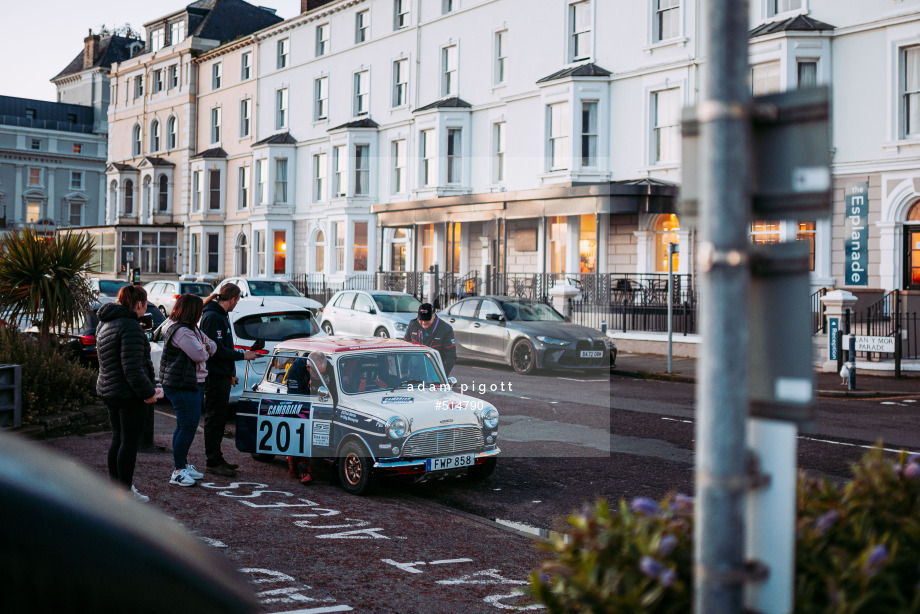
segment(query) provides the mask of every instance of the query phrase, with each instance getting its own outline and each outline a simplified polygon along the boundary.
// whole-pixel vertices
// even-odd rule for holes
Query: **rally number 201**
[[[290,421],[283,419],[264,418],[259,420],[258,431],[258,444],[257,449],[259,453],[284,454],[299,456],[306,455],[309,450],[307,439],[307,421],[297,420],[297,426],[292,428]]]

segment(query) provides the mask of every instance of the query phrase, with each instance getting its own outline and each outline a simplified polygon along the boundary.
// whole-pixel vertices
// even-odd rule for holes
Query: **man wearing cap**
[[[457,359],[456,347],[453,328],[446,322],[439,319],[434,312],[433,306],[429,303],[423,303],[418,310],[418,317],[410,323],[404,336],[404,340],[434,348],[439,352],[447,374],[449,375]]]

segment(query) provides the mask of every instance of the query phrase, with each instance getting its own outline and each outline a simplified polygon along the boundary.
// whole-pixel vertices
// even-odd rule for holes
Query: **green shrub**
[[[801,477],[798,484],[795,612],[802,614],[818,613],[861,614],[920,612],[920,457],[903,453],[892,463],[878,445],[853,466],[854,480],[839,489],[826,479],[818,480]],[[688,496],[672,495],[660,502],[642,498],[620,503],[619,513],[611,513],[605,500],[568,518],[566,533],[539,547],[553,554],[531,577],[532,592],[553,613],[691,612],[692,604],[693,502]]]
[[[75,410],[92,402],[95,397],[97,371],[75,363],[65,350],[54,344],[44,349],[36,340],[10,327],[0,327],[0,364],[21,364],[21,396],[23,425],[35,423],[39,417]]]

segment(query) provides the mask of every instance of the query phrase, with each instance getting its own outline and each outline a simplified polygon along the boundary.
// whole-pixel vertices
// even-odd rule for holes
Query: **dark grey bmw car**
[[[481,296],[463,299],[437,314],[454,328],[458,358],[472,358],[509,364],[520,374],[531,374],[536,368],[592,370],[612,368],[616,358],[616,345],[598,330],[568,322],[560,313],[547,304],[537,301],[505,296]]]

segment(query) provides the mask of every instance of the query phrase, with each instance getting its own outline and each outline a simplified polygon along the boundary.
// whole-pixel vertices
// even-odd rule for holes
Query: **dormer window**
[[[799,10],[803,8],[803,0],[767,0],[767,17],[772,17],[784,13]]]
[[[158,28],[154,30],[151,30],[149,37],[150,51],[154,52],[158,51],[164,47],[165,39],[165,30],[162,28]]]
[[[178,21],[170,24],[170,45],[176,45],[185,39],[185,21]]]

